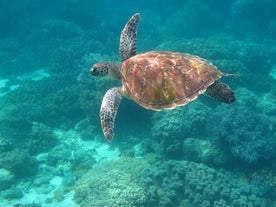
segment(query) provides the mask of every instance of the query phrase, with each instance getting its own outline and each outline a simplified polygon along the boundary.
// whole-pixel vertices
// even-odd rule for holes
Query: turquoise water
[[[11,206],[22,207],[36,206],[125,207],[276,207],[276,41],[276,3],[272,0],[204,0],[179,0],[125,1],[89,0],[25,1],[14,0],[0,2],[0,150],[0,206],[7,207]],[[105,77],[95,77],[90,75],[89,70],[93,64],[104,61],[120,63],[119,48],[120,34],[127,21],[135,13],[140,13],[141,19],[138,29],[137,54],[152,50],[162,50],[193,54],[208,60],[218,67],[223,73],[236,74],[221,79],[235,91],[236,101],[231,104],[224,104],[203,95],[186,105],[173,110],[155,111],[145,109],[130,99],[123,98],[118,111],[115,124],[115,135],[112,142],[106,141],[102,132],[99,114],[103,97],[107,90],[121,85],[120,81]]]

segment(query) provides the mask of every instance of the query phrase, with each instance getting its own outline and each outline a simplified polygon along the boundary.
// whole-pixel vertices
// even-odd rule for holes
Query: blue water
[[[165,0],[139,1],[75,0],[37,1],[1,0],[0,5],[0,167],[0,206],[32,206],[129,207],[207,207],[215,206],[272,207],[276,206],[276,31],[276,2],[272,0]],[[140,13],[141,19],[138,29],[137,54],[152,50],[162,50],[193,54],[208,60],[218,67],[222,72],[235,75],[222,77],[222,81],[229,85],[235,93],[236,101],[231,104],[221,103],[207,96],[202,95],[187,105],[172,110],[158,111],[147,110],[128,98],[123,98],[118,111],[115,124],[115,135],[112,142],[106,141],[102,132],[99,114],[103,97],[107,90],[121,85],[120,81],[106,77],[94,77],[89,74],[90,67],[96,63],[106,61],[120,63],[119,49],[120,33],[128,20],[134,13]]]

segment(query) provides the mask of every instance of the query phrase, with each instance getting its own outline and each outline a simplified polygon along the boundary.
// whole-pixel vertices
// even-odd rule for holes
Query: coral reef
[[[152,130],[153,144],[156,151],[163,151],[167,156],[171,158],[175,158],[180,159],[179,154],[181,154],[183,140],[190,136],[196,137],[197,136],[203,136],[205,133],[204,126],[207,121],[208,107],[207,107],[199,101],[195,101],[183,107],[179,107],[173,110],[169,110],[160,112],[155,112],[152,117],[152,121],[153,125]]]
[[[257,183],[261,183],[261,184],[266,186],[268,190],[267,194],[268,194],[270,198],[272,198],[275,203],[276,203],[276,187],[275,189],[276,183],[276,167],[274,163],[274,166],[267,168],[260,169],[253,171],[255,172],[250,172],[249,179],[252,182]]]
[[[121,159],[104,162],[97,166],[93,169],[89,171],[78,181],[75,190],[75,199],[78,204],[82,207],[89,206],[122,206],[126,207],[139,206],[143,206],[146,201],[145,190],[139,184],[139,174],[149,165],[143,160],[138,160],[131,158],[119,158]]]
[[[63,88],[63,89],[57,91],[56,93],[49,96],[44,99],[45,103],[44,108],[45,108],[45,112],[47,115],[47,124],[51,126],[51,125],[61,123],[65,123],[69,121],[68,125],[69,124],[76,120],[78,120],[85,115],[84,111],[80,109],[80,104],[78,104],[78,99],[80,95],[81,88],[77,85],[71,85],[73,86]]]
[[[7,120],[21,120],[26,122],[35,121],[45,124],[50,126],[58,124],[64,124],[69,119],[74,120],[84,116],[84,112],[81,106],[84,106],[77,101],[83,101],[82,88],[79,84],[76,84],[76,76],[78,75],[72,76],[68,75],[67,78],[56,76],[35,82],[26,83],[23,87],[19,87],[18,89],[11,92],[1,100],[1,105],[4,106],[0,113],[5,115],[7,118]],[[22,130],[24,125],[22,124]],[[87,99],[86,103],[89,101]]]
[[[11,150],[15,147],[19,147],[26,146],[29,150],[32,155],[47,151],[48,149],[56,144],[55,138],[50,128],[43,124],[35,121],[36,119],[41,120],[40,116],[43,114],[42,110],[40,106],[36,104],[27,102],[25,103],[23,102],[22,104],[18,104],[10,105],[3,107],[0,112],[1,116],[0,121],[1,126],[0,129],[0,152],[6,152]]]
[[[72,51],[69,49],[62,48],[58,48],[55,53],[53,61],[51,66],[49,69],[50,73],[53,75],[61,76],[66,77],[66,76],[75,74],[78,71],[74,69],[76,68]]]
[[[23,103],[19,105],[18,104],[19,111],[18,115],[26,120],[31,121],[36,121],[43,120],[44,110],[41,104],[31,103],[30,103],[26,102],[28,103]]]
[[[226,166],[230,164],[229,162],[229,158],[227,152],[223,151],[223,149],[218,143],[218,141],[216,137],[211,137],[210,139],[206,140],[199,139],[193,138],[188,138],[183,141],[182,151],[183,157],[186,160],[207,164],[209,166],[217,167],[220,166]]]
[[[65,163],[71,166],[71,165],[70,161],[75,158],[73,156],[73,151],[70,149],[69,149],[62,145],[59,145],[55,147],[48,152],[47,163],[48,165],[53,166],[57,166],[58,164]]]
[[[165,162],[158,162],[142,173],[141,178],[141,182],[145,186],[147,198],[150,202],[150,206],[167,207],[195,207],[202,206],[206,207],[217,206],[229,206],[260,207],[264,207],[268,206],[265,199],[266,190],[261,186],[255,185],[241,181],[229,173],[223,170],[219,170],[217,171],[204,165],[186,161],[167,161]]]
[[[1,196],[6,199],[11,200],[16,199],[20,199],[24,196],[22,191],[18,188],[16,187],[12,187],[12,188],[5,190],[1,192]]]
[[[53,133],[52,129],[49,127],[43,124],[35,122],[33,122],[32,130],[28,138],[28,148],[31,155],[35,155],[40,153],[49,151],[49,150],[57,144],[57,140]]]
[[[95,149],[93,150],[81,150],[84,148],[80,145],[79,140],[76,139],[72,141],[73,137],[69,137],[68,140],[73,143],[66,143],[60,144],[48,151],[48,155],[45,160],[48,166],[53,166],[56,170],[55,174],[57,174],[64,177],[65,178],[69,176],[68,172],[74,171],[76,176],[79,176],[79,174],[82,174],[92,167],[96,162],[95,155]],[[65,182],[69,181],[68,179],[67,181],[63,181]]]
[[[276,91],[275,89],[270,92],[271,93],[266,93],[259,97],[259,101],[256,101],[256,105],[257,109],[263,111],[264,114],[268,115],[272,119],[274,118],[275,120],[276,110],[276,106],[275,102],[276,98]]]
[[[218,136],[220,141],[226,143],[222,146],[229,147],[233,155],[243,161],[250,164],[255,164],[263,160],[268,160],[274,156],[276,152],[275,148],[276,146],[276,140],[272,136],[272,132],[269,128],[269,123],[267,119],[264,115],[259,115],[252,111],[254,110],[239,104],[231,106],[219,106],[213,111],[207,124],[207,130],[214,136]]]
[[[36,204],[34,201],[33,203],[23,204],[16,204],[12,206],[14,207],[42,207],[42,205]]]
[[[6,152],[0,154],[0,168],[3,168],[8,170],[14,174],[17,178],[28,177],[34,175],[37,171],[38,164],[36,160],[30,156],[30,155],[27,151],[27,150],[16,148],[16,149]]]
[[[76,131],[80,134],[80,137],[84,140],[90,140],[94,137],[95,137],[96,134],[100,134],[100,129],[91,124],[92,123],[88,120],[90,119],[84,119],[77,123],[75,127]]]
[[[3,137],[3,135],[1,135],[0,140],[0,153],[4,152],[9,151],[15,147],[15,141],[6,137]]]
[[[0,137],[5,140],[1,142],[2,147],[3,146],[7,146],[2,150],[7,150],[16,144],[18,146],[22,145],[27,138],[28,135],[31,129],[31,122],[23,117],[21,117],[19,113],[20,109],[19,105],[14,104],[10,104],[12,105],[5,105],[1,108],[0,113]]]

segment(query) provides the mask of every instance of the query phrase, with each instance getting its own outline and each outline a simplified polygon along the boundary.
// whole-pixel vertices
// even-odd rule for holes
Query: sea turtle
[[[219,71],[213,64],[202,58],[193,55],[174,52],[162,51],[152,51],[136,55],[137,28],[140,21],[140,15],[137,13],[132,16],[127,23],[121,33],[120,42],[120,47],[119,51],[122,64],[117,64],[109,62],[103,62],[93,65],[90,72],[93,76],[109,76],[114,77],[121,81],[123,87],[115,87],[108,90],[103,99],[100,111],[101,124],[104,135],[108,141],[112,141],[114,134],[114,123],[120,102],[123,96],[130,98],[143,107],[148,109],[155,110],[172,109],[176,107],[184,105],[196,99],[200,94],[204,93],[222,102],[231,103],[235,101],[235,95],[228,85],[216,80],[227,74],[225,74]]]

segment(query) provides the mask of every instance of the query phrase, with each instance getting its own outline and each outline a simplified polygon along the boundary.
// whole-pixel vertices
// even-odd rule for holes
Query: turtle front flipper
[[[135,55],[136,55],[136,49],[137,35],[137,31],[138,25],[140,21],[140,14],[137,13],[133,15],[126,24],[124,28],[121,33],[120,42],[120,46],[119,51],[122,62],[123,61]]]
[[[107,91],[103,99],[100,111],[100,116],[102,129],[105,137],[108,141],[112,141],[114,134],[114,124],[118,108],[120,104],[123,94],[122,88],[120,87],[114,87],[116,88],[112,88]]]
[[[205,93],[205,94],[214,98],[219,101],[226,103],[229,103],[227,104],[234,102],[236,98],[235,97],[234,91],[226,84],[222,82],[218,81],[215,81],[213,84],[208,87]]]

